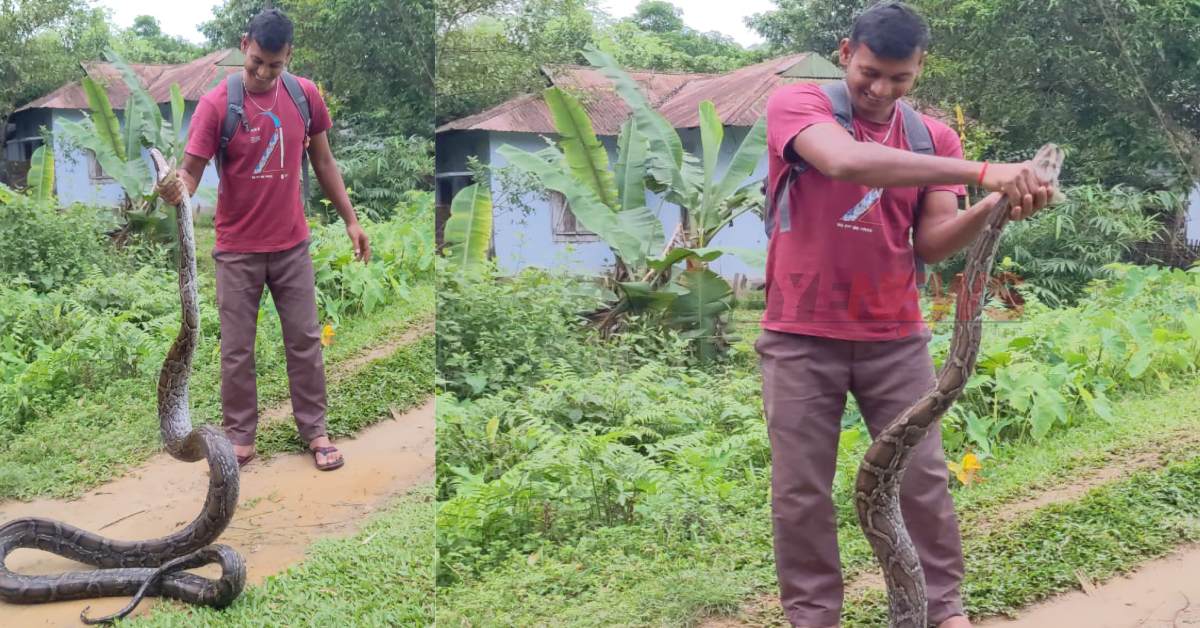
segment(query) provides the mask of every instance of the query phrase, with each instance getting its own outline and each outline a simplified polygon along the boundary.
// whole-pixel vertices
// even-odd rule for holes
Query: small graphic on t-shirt
[[[253,172],[257,175],[263,174],[266,168],[277,146],[279,155],[278,164],[278,170],[273,170],[268,172],[282,171],[284,164],[284,144],[282,141],[282,126],[280,118],[270,111],[260,113],[259,116],[267,116],[273,124],[271,135]],[[252,142],[258,138],[251,138]]]
[[[842,215],[838,224],[840,228],[869,233],[874,231],[869,225],[882,224],[877,220],[870,220],[872,209],[879,206],[883,191],[883,188],[871,188],[857,203]]]

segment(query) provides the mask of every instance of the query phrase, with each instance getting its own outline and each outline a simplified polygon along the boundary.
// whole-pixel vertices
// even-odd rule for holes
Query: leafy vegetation
[[[773,583],[767,494],[770,452],[762,419],[758,378],[746,340],[741,342],[730,362],[698,368],[685,357],[678,362],[613,358],[602,368],[566,357],[495,393],[440,396],[438,426],[438,580],[449,621],[474,621],[482,611],[502,623],[535,624],[552,618],[570,625],[678,624],[712,611],[733,611],[742,598]],[[1053,442],[1061,459],[1092,446],[1066,447],[1071,438],[1121,429],[1132,439],[1141,418],[1128,415],[1121,403],[1175,389],[1193,378],[1200,355],[1199,272],[1113,264],[1076,307],[1051,309],[1029,294],[1022,319],[988,325],[977,371],[966,393],[941,424],[950,459],[970,453],[980,466],[969,477],[999,484],[979,499],[1012,499],[1033,483],[1061,481],[1053,463],[1040,463],[1039,472],[997,470],[1015,450],[1033,459],[1040,446]],[[868,439],[855,409],[846,416],[834,495],[842,526],[843,557],[850,575],[871,569],[871,550],[853,523],[850,483]],[[1141,516],[1173,518],[1171,505],[1152,496],[1169,494],[1190,476],[1167,475],[1170,488],[1143,494]],[[1187,538],[1170,529],[1148,545],[1120,544],[1123,565]],[[935,323],[931,351],[939,364],[947,351],[949,323]],[[958,500],[971,520],[973,484],[961,486]],[[504,337],[510,319],[492,316],[492,337]],[[500,600],[491,591],[526,600],[517,606]],[[1063,583],[1051,585],[1035,578],[1031,587],[1046,592]],[[619,348],[623,356],[634,355],[631,342]],[[1095,525],[1123,526],[1116,517]]]
[[[187,627],[199,625],[250,626],[261,625],[265,616],[278,625],[344,625],[348,620],[362,625],[425,626],[434,624],[433,551],[432,531],[434,514],[429,488],[420,488],[396,499],[393,504],[367,522],[357,534],[348,538],[319,541],[310,549],[305,561],[281,573],[269,577],[261,585],[249,587],[230,608],[218,611],[202,607],[187,607],[170,602],[157,606],[152,614],[120,623],[140,627]]]

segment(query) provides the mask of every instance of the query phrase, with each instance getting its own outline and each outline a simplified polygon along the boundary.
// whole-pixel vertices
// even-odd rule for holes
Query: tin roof
[[[750,126],[764,113],[767,97],[779,85],[800,81],[823,82],[840,78],[841,70],[815,53],[800,53],[772,59],[722,74],[680,73],[633,71],[628,73],[642,88],[649,102],[676,128],[698,127],[698,105],[708,99],[714,103],[719,117],[729,126]],[[631,112],[598,68],[566,65],[545,67],[542,71],[550,84],[568,90],[580,97],[598,135],[616,135]],[[552,116],[540,94],[525,94],[479,113],[443,124],[437,131],[474,130],[555,133]]]
[[[170,103],[170,84],[178,83],[185,101],[197,101],[223,77],[241,69],[241,52],[235,49],[227,49],[214,52],[187,63],[170,65],[131,64],[131,68],[157,103]],[[80,64],[87,75],[105,87],[108,96],[115,109],[123,108],[130,94],[117,67],[110,63],[93,61]],[[17,111],[40,108],[59,109],[89,109],[89,104],[81,81],[76,81],[62,86],[52,92],[21,107]]]

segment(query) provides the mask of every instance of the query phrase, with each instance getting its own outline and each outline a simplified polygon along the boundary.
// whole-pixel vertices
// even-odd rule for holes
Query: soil
[[[995,618],[976,623],[978,628],[1173,628],[1200,627],[1200,545],[1192,545],[1180,549],[1167,557],[1144,564],[1128,576],[1115,578],[1098,586],[1081,578],[1082,591],[1065,594],[1022,610],[1018,619]]]
[[[248,583],[252,585],[303,560],[306,548],[319,538],[351,536],[366,516],[409,488],[432,481],[434,468],[434,403],[432,399],[421,406],[365,429],[355,438],[335,442],[347,460],[343,468],[325,473],[317,470],[308,454],[290,454],[255,460],[242,470],[240,504],[231,524],[218,541],[233,546],[244,555],[248,568]],[[208,483],[203,464],[182,463],[162,453],[132,473],[71,501],[45,500],[0,504],[0,522],[27,515],[57,519],[119,539],[145,539],[166,535],[186,524],[200,511]],[[0,603],[3,626],[80,626],[79,612],[90,605],[89,615],[98,616],[117,610],[128,601],[123,597],[26,606]],[[47,574],[91,568],[38,550],[19,549],[7,560],[9,569],[30,574]],[[134,614],[146,613],[156,601],[146,600]]]

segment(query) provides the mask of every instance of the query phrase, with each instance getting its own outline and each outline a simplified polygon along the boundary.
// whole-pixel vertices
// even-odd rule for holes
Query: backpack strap
[[[226,77],[227,95],[227,110],[222,126],[220,140],[216,156],[218,176],[220,176],[225,157],[226,150],[240,123],[245,125],[243,77],[241,71],[230,74]]]
[[[300,113],[304,124],[305,139],[308,139],[311,126],[311,110],[305,93],[301,85],[295,76],[287,72],[283,72],[281,76],[284,86]],[[309,194],[310,185],[307,150],[302,150],[302,202],[307,210],[307,201]]]
[[[771,236],[776,218],[778,216],[780,232],[790,232],[790,209],[789,196],[786,192],[792,185],[808,168],[809,164],[801,160],[791,165],[782,185],[778,187],[773,195],[767,196],[764,202],[764,225],[767,236]],[[852,110],[849,90],[844,80],[820,85],[821,89],[831,102],[835,120],[849,133],[853,136]]]
[[[935,155],[931,134],[920,113],[902,100],[897,103],[901,108],[904,125],[904,130],[910,151],[921,154],[930,155]],[[916,269],[916,282],[918,287],[923,287],[925,274],[925,264],[916,253],[914,247],[914,262]],[[914,210],[913,223],[913,230],[914,234],[920,218],[921,197],[919,195],[917,204]]]

